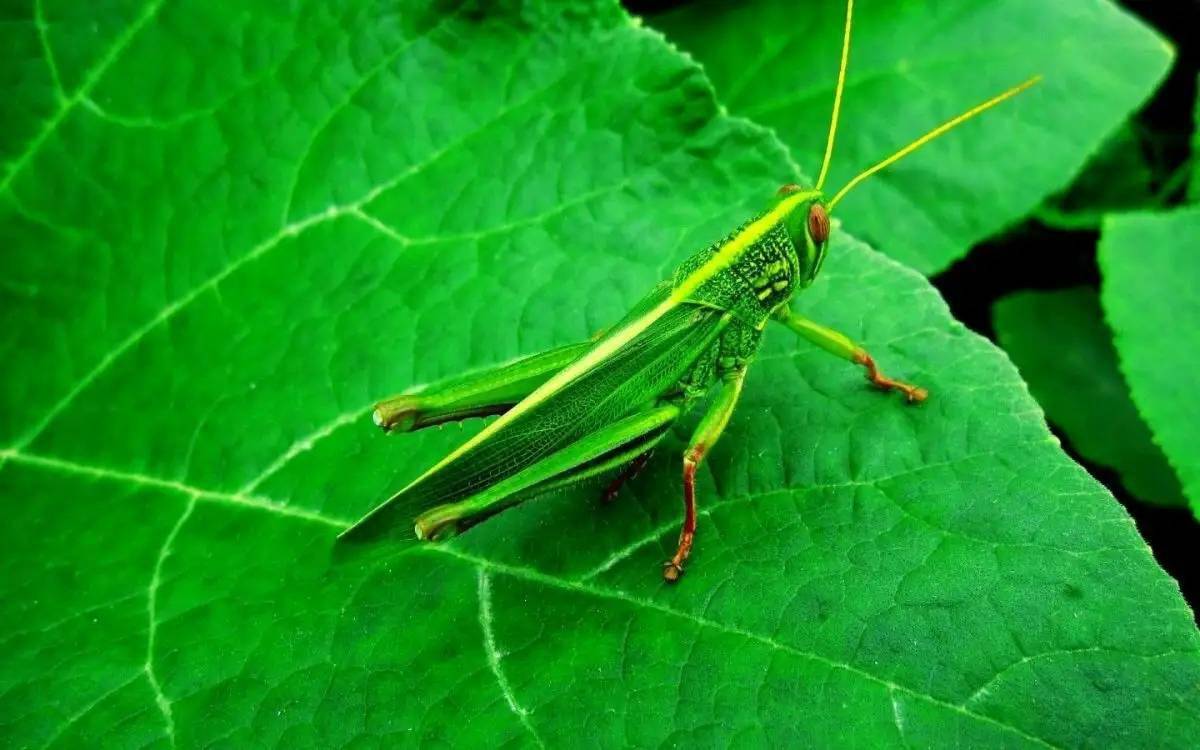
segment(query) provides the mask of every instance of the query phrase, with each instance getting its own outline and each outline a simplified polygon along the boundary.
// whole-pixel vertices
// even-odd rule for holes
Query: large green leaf
[[[1049,418],[1065,432],[1075,449],[1088,460],[1117,469],[1129,491],[1148,502],[1169,505],[1187,505],[1178,481],[1134,406],[1118,365],[1111,332],[1103,321],[1098,296],[1092,289],[1079,288],[1052,292],[1020,292],[1000,300],[994,308],[994,321],[999,341],[1015,363]]]
[[[1200,353],[1200,298],[1195,294],[1200,277],[1200,260],[1196,251],[1200,244],[1200,205],[1163,213],[1139,213],[1110,216],[1104,223],[1099,252],[1103,281],[1101,298],[1107,320],[1114,331],[1116,349],[1135,403],[1177,474],[1194,510],[1200,515],[1200,393],[1196,392],[1195,374]]]
[[[978,241],[1023,218],[1047,196],[1063,188],[1104,141],[1154,89],[1169,67],[1173,54],[1167,42],[1107,0],[968,0],[961,2],[884,0],[858,3],[841,124],[828,186],[836,191],[849,178],[927,130],[972,105],[1037,73],[1046,77],[1039,86],[865,183],[839,209],[851,228],[887,253],[928,274],[944,269]],[[732,111],[774,128],[806,170],[817,171],[823,154],[840,52],[845,1],[833,0],[797,4],[780,0],[728,3],[710,0],[687,4],[651,21],[704,65],[722,101]]]
[[[417,10],[362,2],[281,10],[194,2],[157,5],[87,24],[87,10],[16,25],[30,36],[43,26],[66,94],[32,126],[13,122],[4,193],[2,458],[0,729],[11,746],[676,745],[1188,745],[1200,729],[1200,638],[1176,586],[1155,564],[1128,517],[1102,488],[1062,454],[1004,355],[954,322],[924,281],[843,234],[801,308],[864,339],[888,367],[934,389],[919,409],[870,391],[854,369],[772,330],[731,428],[701,473],[703,519],[694,564],[680,586],[666,587],[658,573],[679,521],[678,454],[665,449],[616,505],[599,507],[596,487],[561,493],[509,511],[443,546],[381,546],[352,557],[334,543],[335,532],[464,437],[458,428],[389,438],[371,428],[366,405],[388,391],[588,335],[610,322],[681,257],[732,227],[791,173],[782,147],[761,129],[721,114],[699,69],[609,3]],[[120,28],[93,45],[92,29]]]

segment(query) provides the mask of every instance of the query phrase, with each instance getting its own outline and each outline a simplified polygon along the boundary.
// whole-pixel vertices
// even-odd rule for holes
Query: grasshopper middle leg
[[[664,564],[663,577],[668,582],[676,582],[683,573],[683,566],[691,551],[696,531],[695,478],[696,470],[723,431],[732,415],[742,389],[746,371],[743,367],[726,373],[715,401],[698,426],[685,452],[683,460],[683,486],[684,518],[676,552],[673,557]]]
[[[603,502],[610,503],[615,500],[621,488],[642,470],[652,454],[652,450],[647,450],[636,457],[628,464],[620,472],[606,487],[602,496]]]

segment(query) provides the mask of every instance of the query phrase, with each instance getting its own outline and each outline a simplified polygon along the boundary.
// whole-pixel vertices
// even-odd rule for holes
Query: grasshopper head
[[[850,191],[864,180],[970,119],[1029,88],[1041,80],[1041,76],[1035,76],[1001,93],[934,128],[886,158],[856,175],[830,198],[826,200],[823,188],[832,155],[848,50],[850,15],[853,2],[848,2],[846,40],[843,49],[842,67],[835,96],[834,110],[821,171],[814,189],[807,189],[795,184],[784,184],[777,192],[775,210],[781,213],[798,261],[798,285],[801,289],[812,283],[821,267],[831,231],[829,213]]]
[[[812,283],[820,269],[824,259],[831,231],[828,207],[822,194],[816,191],[806,191],[796,184],[788,184],[781,187],[777,193],[780,203],[799,198],[784,220],[784,225],[789,235],[798,264],[798,283],[800,287],[805,287]]]
[[[847,0],[840,64],[822,165],[813,190],[806,190],[794,184],[785,185],[778,190],[778,206],[794,200],[795,206],[789,206],[785,222],[799,262],[799,286],[804,287],[811,283],[821,268],[830,233],[829,212],[856,186],[867,178],[972,118],[1036,84],[1042,77],[1036,75],[945,122],[854,177],[829,199],[825,198],[823,190],[830,168],[836,137],[849,57],[854,0]]]

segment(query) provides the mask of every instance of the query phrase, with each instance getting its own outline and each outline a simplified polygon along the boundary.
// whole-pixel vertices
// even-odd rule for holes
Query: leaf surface
[[[1137,407],[1178,476],[1195,512],[1200,513],[1200,457],[1195,450],[1200,436],[1200,394],[1196,394],[1194,374],[1196,353],[1200,351],[1200,298],[1195,293],[1200,274],[1200,261],[1195,254],[1200,242],[1200,206],[1190,206],[1169,212],[1112,215],[1104,223],[1098,255],[1103,277],[1101,297],[1106,319],[1112,328],[1121,365]]]
[[[371,426],[367,406],[388,392],[588,336],[614,320],[683,256],[728,231],[794,174],[770,133],[721,112],[699,68],[610,3],[439,6],[350,3],[292,9],[175,2],[136,8],[91,52],[86,34],[73,54],[83,74],[58,72],[66,96],[31,122],[12,123],[0,216],[8,246],[3,293],[0,488],[7,519],[0,527],[0,733],[14,746],[648,746],[671,745],[972,746],[1187,746],[1200,729],[1200,639],[1186,605],[1112,497],[1058,449],[1016,373],[1000,352],[953,321],[928,283],[843,233],[798,308],[865,341],[888,370],[932,388],[932,400],[916,409],[869,390],[855,370],[772,329],[731,426],[700,474],[702,520],[694,563],[680,586],[664,586],[658,572],[679,524],[678,453],[667,446],[616,504],[600,508],[595,486],[555,494],[509,511],[444,545],[382,546],[350,556],[334,534],[481,425],[386,437]],[[51,48],[108,23],[49,17]]]
[[[1178,481],[1136,409],[1118,365],[1111,332],[1105,325],[1097,293],[1090,289],[1080,288],[1049,292],[1019,292],[997,302],[993,316],[999,342],[1014,361],[1040,405],[1046,410],[1048,417],[1064,431],[1077,451],[1088,460],[1117,469],[1127,489],[1142,500],[1163,505],[1187,505]]]
[[[1151,94],[1170,66],[1173,53],[1167,42],[1108,0],[1075,0],[1051,3],[1032,0],[950,2],[889,0],[857,4],[838,142],[826,188],[836,191],[853,176],[947,119],[1038,73],[1043,83],[863,183],[838,209],[851,228],[884,252],[930,275],[966,254],[972,245],[1022,219],[1049,195],[1063,189],[1110,134]],[[833,0],[796,4],[775,0],[725,4],[710,0],[688,4],[650,20],[704,65],[721,100],[731,111],[773,128],[803,167],[815,173],[822,162],[840,55],[845,1]]]

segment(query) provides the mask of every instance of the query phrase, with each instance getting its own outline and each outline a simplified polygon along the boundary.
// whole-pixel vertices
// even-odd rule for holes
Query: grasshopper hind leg
[[[462,376],[446,379],[432,384],[417,392],[394,396],[377,403],[372,414],[375,424],[386,432],[408,432],[451,421],[502,414],[591,347],[591,341],[563,346]]]
[[[634,414],[584,436],[517,473],[463,500],[433,507],[416,518],[414,531],[419,539],[441,539],[458,532],[532,496],[588,479],[626,465],[649,453],[662,438],[679,416],[680,409],[672,404],[662,404]]]

